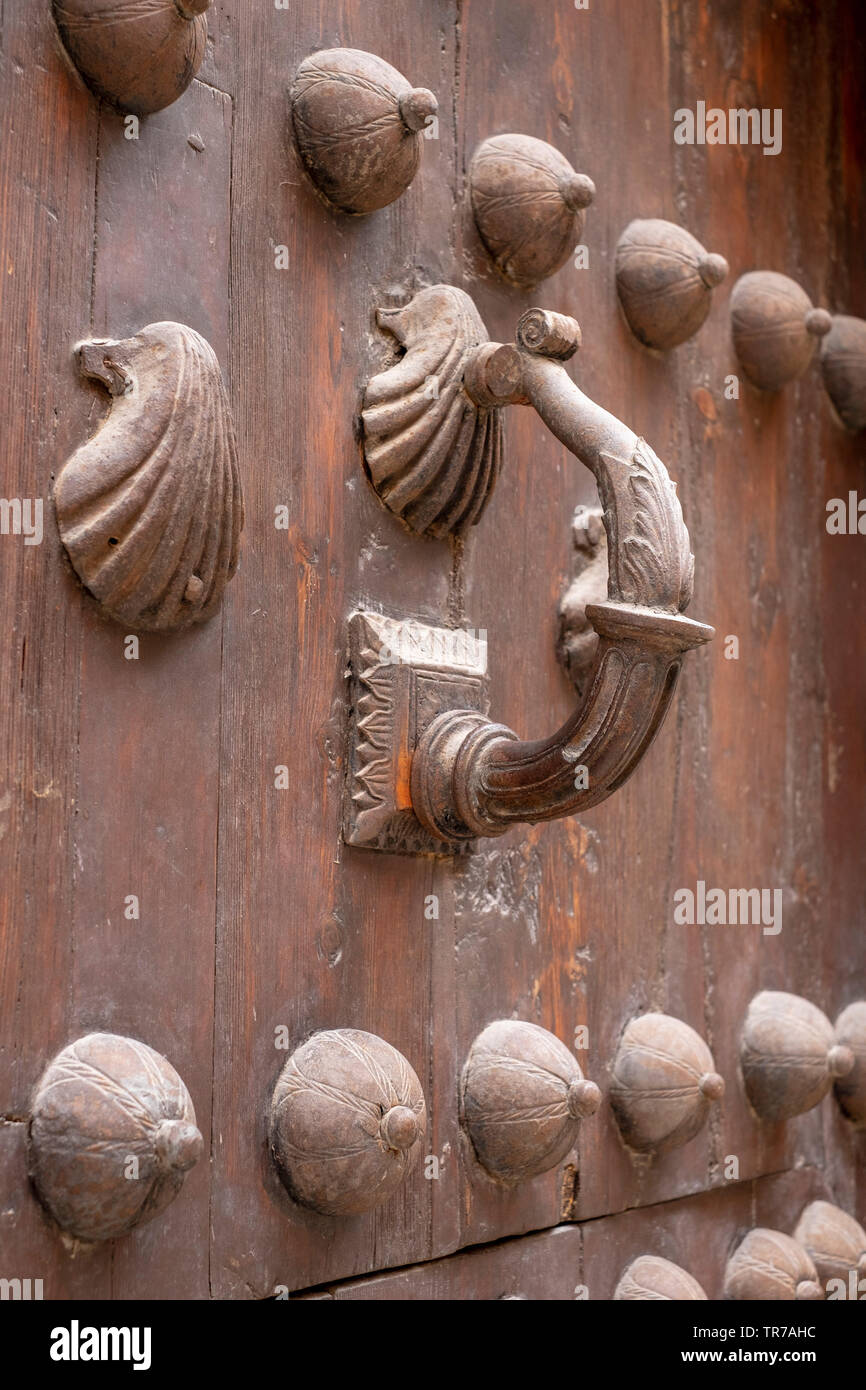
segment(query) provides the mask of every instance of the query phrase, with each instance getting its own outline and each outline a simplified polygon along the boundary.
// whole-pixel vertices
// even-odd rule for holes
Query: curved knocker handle
[[[546,741],[521,741],[514,732],[471,709],[446,709],[421,732],[410,763],[411,810],[429,833],[450,844],[503,833],[516,823],[549,820],[582,811],[604,800],[633,772],[660,726],[669,706],[684,652],[713,638],[713,628],[681,616],[692,594],[693,558],[674,483],[652,449],[625,425],[581,393],[562,365],[577,349],[581,333],[575,320],[533,308],[519,320],[516,345],[463,340],[458,369],[451,372],[459,389],[443,415],[443,423],[459,414],[464,438],[473,407],[485,440],[497,433],[489,418],[507,404],[530,404],[552,432],[596,477],[608,540],[609,570],[607,601],[587,607],[587,616],[600,639],[583,701],[563,727]],[[428,429],[416,398],[431,354],[442,350],[434,344],[442,317],[419,334],[418,302],[446,287],[421,292],[402,313],[410,319],[394,329],[408,347],[402,362],[370,383],[365,404],[366,457],[374,483],[387,504],[387,484],[381,483],[381,458],[412,454],[410,469],[430,471],[435,436],[418,449],[418,428]],[[466,317],[474,308],[466,295],[447,287]]]

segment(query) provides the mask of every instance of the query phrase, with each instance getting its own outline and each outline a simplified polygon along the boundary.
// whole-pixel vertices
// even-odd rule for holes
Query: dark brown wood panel
[[[851,626],[840,610],[822,618],[823,589],[813,558],[826,541],[820,457],[863,452],[831,424],[817,369],[778,398],[761,396],[744,383],[739,401],[724,399],[725,376],[738,370],[727,328],[729,288],[742,271],[766,264],[798,277],[824,303],[839,199],[831,178],[846,137],[834,117],[833,74],[855,60],[840,50],[834,15],[795,4],[774,18],[758,4],[730,5],[722,23],[696,8],[649,3],[599,17],[562,3],[538,26],[503,5],[499,23],[464,7],[466,156],[480,137],[514,128],[513,83],[525,93],[519,128],[553,141],[599,184],[585,233],[591,271],[566,268],[529,296],[504,288],[472,257],[475,291],[494,336],[509,337],[518,311],[533,302],[577,315],[585,334],[573,371],[582,386],[650,439],[677,478],[698,564],[693,615],[717,625],[714,647],[688,658],[675,711],[635,778],[603,807],[569,824],[506,836],[466,868],[460,979],[460,1049],[497,1012],[533,1019],[569,1040],[577,1022],[589,1023],[589,1072],[604,1084],[622,1027],[635,1012],[654,1007],[682,1017],[705,1035],[729,1084],[724,1110],[691,1145],[652,1162],[628,1158],[608,1113],[583,1127],[577,1192],[569,1168],[510,1193],[474,1182],[466,1238],[483,1239],[554,1219],[555,1204],[578,1217],[698,1190],[736,1156],[742,1177],[806,1159],[847,1170],[854,1137],[826,1108],[773,1131],[754,1122],[738,1084],[737,1038],[749,999],[762,986],[803,992],[831,1014],[862,990],[863,954],[850,942],[838,967],[840,918],[821,902],[827,860],[863,901],[856,850],[841,854],[821,821],[823,728],[821,650]],[[548,731],[567,713],[567,685],[553,658],[557,602],[570,564],[567,520],[574,502],[592,500],[584,478],[533,419],[506,421],[510,462],[480,532],[467,546],[467,624],[489,628],[494,714],[523,733]],[[731,261],[732,272],[700,334],[672,354],[650,353],[634,343],[617,309],[611,262],[617,236],[635,214],[678,220]],[[745,102],[784,108],[783,155],[766,158],[759,149],[676,147],[672,135],[675,108]],[[784,928],[778,939],[754,927],[684,927],[673,924],[673,892],[701,878],[709,885],[779,887],[784,894]],[[821,74],[806,105],[800,99],[805,50],[819,54]],[[740,662],[725,661],[723,638],[740,636]],[[862,193],[852,189],[848,219],[861,217]],[[853,807],[863,804],[852,777],[846,789]],[[834,1146],[821,1142],[829,1122]]]
[[[81,760],[77,823],[74,985],[76,1033],[100,1030],[138,1037],[168,1057],[191,1092],[201,1132],[210,1136],[222,638],[221,617],[199,629],[170,636],[142,634],[138,661],[124,658],[124,628],[105,621],[87,605],[83,646]],[[139,141],[126,140],[121,116],[105,110],[101,121],[94,289],[94,329],[97,336],[125,337],[164,318],[186,323],[208,339],[228,373],[231,140],[231,99],[197,81],[180,102],[142,122]],[[118,1245],[111,1264],[114,1297],[205,1297],[208,1292],[209,1172],[201,1162],[187,1178],[182,1196],[157,1223],[146,1224]],[[138,896],[140,918],[128,921],[123,906],[128,895]]]
[[[301,1300],[370,1301],[494,1301],[512,1298],[533,1301],[610,1301],[624,1269],[640,1255],[655,1254],[676,1263],[693,1275],[713,1300],[721,1298],[726,1260],[748,1229],[758,1224],[790,1232],[807,1202],[828,1197],[822,1175],[815,1169],[802,1169],[634,1210],[581,1224],[560,1225],[546,1232],[470,1249],[444,1259],[370,1278],[352,1281],[298,1295]]]
[[[44,1277],[53,1296],[107,1293],[105,1269],[88,1278],[81,1269],[53,1265],[57,1242],[27,1187],[24,1143],[31,1090],[51,1057],[70,1038],[71,1006],[74,817],[76,804],[81,606],[78,588],[64,560],[52,514],[50,488],[58,468],[87,428],[87,400],[79,385],[71,347],[89,325],[98,113],[87,95],[67,75],[51,20],[43,6],[5,5],[0,23],[0,120],[4,132],[0,174],[0,355],[6,412],[3,433],[2,496],[43,500],[43,544],[25,548],[22,536],[0,536],[0,582],[7,628],[0,649],[0,725],[3,751],[0,775],[0,896],[0,1193],[0,1245],[5,1266],[21,1277]]]

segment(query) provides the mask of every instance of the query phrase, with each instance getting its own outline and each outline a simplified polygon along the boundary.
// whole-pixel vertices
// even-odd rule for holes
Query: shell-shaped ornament
[[[613,1296],[613,1301],[707,1301],[707,1295],[696,1279],[681,1267],[662,1257],[651,1255],[643,1255],[634,1260],[622,1274]]]
[[[479,1162],[490,1175],[508,1182],[530,1179],[556,1166],[576,1143],[580,1121],[596,1112],[601,1101],[600,1091],[594,1083],[586,1080],[574,1056],[558,1038],[536,1024],[517,1020],[499,1020],[488,1025],[475,1039],[465,1062],[461,1083],[461,1118]]]
[[[824,308],[815,308],[801,287],[789,277],[770,271],[754,271],[741,276],[733,288],[730,304],[732,334],[736,353],[748,378],[759,389],[774,391],[802,375],[812,358],[818,340],[830,331],[832,319]]]
[[[71,456],[56,481],[55,504],[61,538],[77,575],[109,616],[131,629],[172,631],[212,617],[237,566],[243,506],[233,425],[217,358],[207,341],[184,324],[154,323],[127,341],[91,340],[78,347],[81,375],[100,381],[113,397],[110,412],[94,436]]]
[[[728,265],[724,257],[710,252],[686,229],[662,219],[639,219],[631,222],[620,236],[616,251],[616,285],[625,317],[634,335],[646,346],[666,351],[687,340],[702,326],[710,310],[713,290],[728,274]]]
[[[362,410],[365,464],[373,486],[383,504],[414,532],[438,537],[461,532],[478,522],[498,476],[502,453],[501,408],[475,405],[462,386],[468,354],[489,337],[471,298],[457,287],[441,285],[420,290],[404,308],[377,311],[378,325],[395,336],[405,353],[397,363],[368,381]]]
[[[866,429],[866,320],[846,315],[834,315],[830,330],[821,343],[821,366],[823,382],[837,415],[846,429],[856,433]]]
[[[402,74],[379,56],[360,50],[339,48],[319,51],[306,58],[297,69],[291,91],[292,113],[295,138],[301,157],[318,191],[333,208],[352,214],[367,214],[385,207],[403,194],[417,173],[421,156],[423,133],[438,111],[437,97],[426,88],[413,88]]]
[[[208,0],[52,0],[55,20],[67,53],[90,89],[125,112],[145,115],[164,109],[183,94],[199,70],[206,50]]]
[[[724,1295],[726,1299],[753,1301],[815,1301],[823,1299],[823,1291],[814,1265],[807,1251],[793,1238],[781,1232],[764,1228],[755,1228],[748,1233],[727,1262],[724,1283]]]
[[[360,1030],[344,1029],[316,1033],[292,1054],[280,1074],[272,1098],[270,1128],[272,1152],[283,1183],[296,1201],[323,1214],[344,1215],[366,1211],[382,1203],[397,1190],[418,1160],[427,1126],[426,1106],[419,1080],[404,1056],[380,1037]]]
[[[787,1120],[807,1111],[819,1103],[829,1091],[835,1078],[847,1077],[854,1064],[854,1055],[849,1047],[838,1042],[832,1025],[820,1009],[800,996],[778,991],[763,991],[752,999],[741,1031],[740,1060],[745,1091],[752,1108],[761,1119],[774,1123]]]
[[[811,1203],[804,1209],[793,1235],[808,1253],[825,1288],[830,1279],[842,1280],[846,1297],[850,1282],[851,1273],[855,1273],[857,1281],[866,1280],[866,1232],[856,1219],[831,1203],[819,1200]]]
[[[176,1071],[164,1057],[141,1041],[98,1032],[77,1040],[58,1054],[42,1076],[33,1101],[30,1124],[30,1173],[40,1200],[67,1235],[91,1243],[120,1237],[161,1212],[177,1196],[187,1171],[199,1160],[203,1145],[190,1095]]]
[[[836,1020],[835,1033],[837,1045],[848,1048],[853,1058],[853,1066],[844,1074],[835,1078],[835,1095],[844,1115],[857,1127],[866,1126],[866,1001],[856,1001],[843,1010]]]
[[[564,155],[542,140],[521,134],[503,134],[487,139],[475,150],[469,172],[470,201],[478,232],[498,271],[511,283],[529,289],[553,274],[567,262],[582,237],[586,210],[595,197],[595,186],[588,176],[577,173]]]
[[[704,1124],[711,1103],[719,1100],[724,1093],[724,1079],[715,1071],[713,1057],[706,1043],[690,1026],[675,1018],[660,1013],[647,1013],[630,1021],[623,1033],[614,1062],[609,1097],[624,1142],[635,1151],[660,1153],[689,1142]]]

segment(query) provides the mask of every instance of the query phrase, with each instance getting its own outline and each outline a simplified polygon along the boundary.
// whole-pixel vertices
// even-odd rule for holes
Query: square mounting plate
[[[424,730],[442,711],[460,708],[487,712],[486,633],[460,629],[434,628],[413,620],[394,619],[376,612],[354,612],[349,621],[349,652],[351,687],[350,734],[343,832],[346,843],[396,853],[451,855],[460,851],[426,831],[412,811],[410,784],[411,757]],[[472,852],[472,843],[462,846],[463,852]]]

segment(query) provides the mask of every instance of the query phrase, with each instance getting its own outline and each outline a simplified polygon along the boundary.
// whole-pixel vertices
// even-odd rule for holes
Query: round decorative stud
[[[62,1230],[81,1241],[93,1242],[120,1237],[161,1212],[178,1194],[186,1172],[199,1160],[203,1146],[190,1096],[180,1077],[166,1059],[147,1045],[130,1038],[98,1033],[80,1038],[57,1055],[41,1078],[33,1102],[30,1125],[30,1173],[40,1199]]]
[[[183,94],[199,70],[206,49],[208,0],[86,0],[52,0],[54,17],[66,51],[85,82],[97,94],[127,113],[145,115],[164,109]]]
[[[533,287],[560,269],[569,259],[582,236],[586,209],[595,197],[595,185],[586,175],[577,173],[563,154],[544,141],[521,134],[506,134],[486,139],[476,150],[469,169],[469,185],[472,210],[479,234],[498,271],[511,283],[524,288]]]
[[[822,1300],[824,1295],[815,1267],[809,1255],[796,1240],[780,1232],[763,1228],[755,1228],[747,1234],[728,1261],[725,1272],[724,1295],[731,1300],[778,1301]]]
[[[486,329],[470,297],[452,285],[423,288],[404,308],[378,311],[377,323],[396,338],[406,351],[397,363],[368,381],[363,404],[364,455],[368,475],[382,503],[414,532],[437,537],[461,533],[478,522],[498,476],[502,454],[501,410],[476,405],[463,390],[464,372],[472,350],[488,340]]]
[[[667,351],[687,340],[702,326],[711,308],[712,291],[728,274],[728,263],[721,255],[707,252],[700,242],[685,229],[662,219],[633,220],[621,235],[616,252],[616,282],[621,305],[631,331],[646,346]]]
[[[595,1113],[602,1097],[596,1084],[585,1080],[575,1057],[557,1037],[535,1024],[514,1020],[502,1020],[489,1024],[473,1042],[464,1067],[461,1084],[461,1118],[479,1162],[490,1175],[510,1183],[532,1178],[556,1166],[576,1143],[580,1120]]]
[[[689,1142],[699,1131],[707,1116],[710,1103],[720,1100],[724,1092],[724,1079],[715,1071],[712,1054],[706,1043],[690,1026],[675,1018],[660,1013],[648,1013],[631,1020],[623,1033],[613,1066],[610,1099],[624,1142],[636,1151],[661,1153]]]
[[[828,1092],[835,1079],[845,1077],[854,1066],[854,1055],[850,1047],[837,1041],[832,1025],[821,1010],[807,1000],[785,992],[763,991],[751,1001],[741,1032],[740,1061],[746,1094],[753,1109],[761,1119],[774,1123],[789,1119],[807,1111],[819,1103]]]
[[[400,72],[377,56],[363,51],[339,48],[317,52],[305,59],[297,70],[291,93],[294,133],[302,159],[316,187],[330,205],[350,214],[365,214],[381,209],[401,196],[416,176],[421,156],[422,133],[439,108],[436,96],[425,88],[413,88]]]
[[[831,328],[821,344],[821,366],[824,385],[839,418],[848,431],[857,432],[866,429],[866,320],[848,316],[837,315],[832,318]]]
[[[112,398],[111,410],[95,434],[70,457],[56,481],[55,504],[61,538],[76,573],[107,615],[133,629],[173,631],[210,619],[219,607],[225,587],[236,571],[244,515],[234,430],[217,358],[207,341],[184,324],[155,323],[124,341],[93,340],[78,346],[80,374],[103,383]]]
[[[273,1094],[270,1123],[271,1146],[280,1175],[289,1192],[300,1203],[324,1214],[343,1215],[364,1212],[382,1203],[398,1188],[419,1158],[427,1124],[426,1108],[419,1080],[402,1054],[378,1036],[358,1030],[344,1029],[316,1033],[292,1054],[282,1070]]]
[[[853,1065],[845,1074],[835,1076],[835,1095],[844,1115],[857,1126],[866,1126],[866,1001],[858,1001],[848,1006],[837,1018],[835,1026],[835,1037],[838,1045],[849,1050],[853,1058]]]
[[[853,1217],[827,1201],[815,1201],[804,1209],[794,1233],[794,1238],[808,1253],[824,1286],[832,1279],[842,1280],[846,1293],[850,1285],[850,1277],[853,1272],[857,1280],[866,1279],[866,1231]]]
[[[707,1295],[699,1283],[686,1271],[667,1259],[653,1255],[645,1255],[639,1257],[630,1264],[621,1277],[613,1296],[613,1301],[707,1301]]]
[[[756,271],[743,275],[734,286],[730,304],[732,332],[736,353],[749,380],[760,389],[774,391],[800,376],[809,364],[818,340],[830,331],[832,319],[826,310],[813,307],[808,297],[796,282],[776,272]]]

